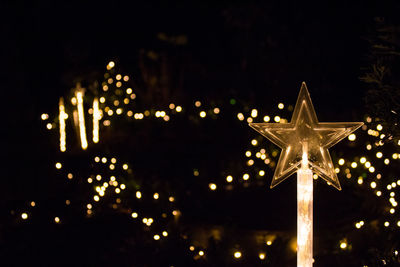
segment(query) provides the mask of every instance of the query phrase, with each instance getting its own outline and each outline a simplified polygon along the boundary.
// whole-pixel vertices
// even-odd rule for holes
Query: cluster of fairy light
[[[112,117],[125,115],[129,119],[141,120],[148,118],[155,118],[167,122],[175,115],[181,113],[185,108],[172,102],[166,108],[157,110],[147,109],[140,111],[134,110],[130,105],[137,96],[132,88],[126,86],[130,76],[106,72],[104,81],[101,86],[101,92],[98,99],[94,98],[92,106],[87,112],[93,117],[93,143],[97,143],[99,139],[100,124],[105,127],[110,127]],[[382,132],[383,126],[379,125],[374,129],[368,128],[365,124],[362,129],[372,138],[377,139],[365,144],[366,151],[377,150],[375,157],[370,159],[366,156],[357,157],[352,160],[339,159],[335,171],[350,179],[354,177],[354,173],[361,168],[369,173],[368,177],[357,176],[357,183],[362,187],[368,179],[369,187],[378,198],[388,194],[389,213],[393,216],[383,222],[383,227],[395,226],[400,227],[400,220],[396,220],[394,216],[398,204],[395,198],[395,188],[400,185],[400,180],[386,184],[381,180],[382,176],[372,162],[379,160],[388,166],[395,160],[400,159],[400,153],[394,153],[390,156],[383,153],[383,148],[385,144],[382,140],[385,136]],[[250,140],[248,149],[244,151],[245,162],[242,173],[236,174],[231,173],[223,177],[224,181],[219,185],[216,180],[208,184],[210,190],[215,191],[220,187],[231,188],[234,183],[247,184],[254,178],[260,179],[265,177],[267,168],[274,169],[279,152],[276,148],[265,149],[263,138],[258,137]],[[234,115],[240,122],[249,123],[261,118],[265,122],[285,123],[288,121],[279,114],[261,115],[255,107],[248,112],[240,112]],[[96,193],[92,198],[97,203],[109,188],[114,188],[114,192],[118,194],[125,189],[125,185],[119,184],[112,175],[107,182],[95,187]],[[60,150],[65,151],[65,129],[65,121],[63,126],[60,118],[67,119],[68,115],[62,101],[60,100],[59,126],[60,130]],[[83,149],[85,143],[82,122],[85,116],[79,116],[79,103],[82,90],[77,90],[71,101],[74,105],[78,104],[78,109],[72,113],[78,113],[76,127],[80,126],[80,134]],[[203,108],[203,103],[195,101],[197,116],[204,119],[209,115],[218,115],[221,111],[220,107]],[[206,253],[204,249],[189,246],[190,251],[196,252],[196,257],[203,257]],[[339,247],[344,250],[349,248],[347,239],[339,240]],[[142,222],[149,227],[153,222],[153,218],[142,217]],[[367,223],[363,220],[358,220],[355,224],[356,229],[360,229]],[[282,102],[277,105],[279,113],[284,112],[285,106]],[[153,235],[155,240],[165,237],[167,232]],[[235,251],[233,257],[239,260],[242,256],[242,251]],[[107,70],[112,71],[115,67],[115,63],[111,61],[107,65]],[[50,130],[56,128],[55,123],[47,123],[46,127]],[[350,142],[354,142],[357,134],[351,134],[348,138]],[[42,114],[41,119],[46,122],[49,118],[49,114]],[[93,205],[89,203],[86,207],[89,215],[91,212]],[[263,261],[266,257],[265,252],[260,252],[259,257]],[[138,212],[132,212],[132,218],[139,218]],[[143,193],[137,190],[136,197],[141,198]],[[195,169],[193,172],[194,176],[199,176],[199,170]],[[153,193],[154,200],[159,197],[159,193]],[[28,214],[22,213],[22,218],[27,220]],[[88,178],[88,181],[97,181],[95,177]],[[179,215],[180,211],[174,210],[173,215]],[[287,111],[292,111],[293,107],[288,105]],[[368,117],[365,122],[371,123],[372,119]],[[109,169],[113,168],[112,162]],[[95,158],[95,161],[103,159]],[[55,166],[61,168],[61,164]],[[315,174],[314,179],[319,178]],[[273,244],[268,240],[269,245]]]

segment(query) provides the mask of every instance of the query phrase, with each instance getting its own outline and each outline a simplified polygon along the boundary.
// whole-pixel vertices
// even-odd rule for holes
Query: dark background
[[[395,17],[400,7],[392,1],[369,2],[363,1],[341,1],[305,3],[298,1],[194,1],[183,3],[179,1],[169,1],[164,3],[148,2],[82,2],[35,1],[29,2],[18,1],[1,4],[1,64],[3,101],[2,124],[3,137],[2,206],[5,213],[9,213],[9,208],[31,194],[41,186],[43,163],[48,158],[43,151],[48,140],[40,122],[40,113],[56,111],[58,98],[68,93],[75,84],[77,77],[101,77],[105,64],[112,59],[148,94],[159,93],[149,85],[143,74],[158,72],[158,68],[142,58],[152,52],[162,56],[171,78],[166,84],[167,96],[183,99],[236,97],[250,102],[257,106],[274,105],[280,101],[294,104],[302,81],[306,81],[320,121],[361,121],[365,112],[364,101],[365,87],[359,80],[363,67],[367,65],[368,46],[365,38],[370,34],[375,17],[384,16]],[[186,40],[183,45],[161,40],[160,33],[170,37],[182,37]],[[322,220],[327,224],[336,216],[325,212]],[[351,193],[344,192],[344,203],[350,203]],[[293,190],[291,180],[283,190]],[[328,189],[320,189],[323,195],[333,193]],[[272,192],[271,198],[280,196],[281,192]],[[165,98],[154,98],[154,102],[164,102]],[[251,217],[251,210],[244,208],[250,213],[241,217]],[[218,206],[210,214],[218,214]],[[329,198],[323,204],[332,205]],[[250,227],[261,227],[256,223]],[[194,222],[198,219],[192,214]]]

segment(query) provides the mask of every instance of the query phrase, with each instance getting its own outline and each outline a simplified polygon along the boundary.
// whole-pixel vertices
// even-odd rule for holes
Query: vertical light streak
[[[93,102],[93,141],[94,143],[98,143],[99,141],[99,121],[101,118],[100,112],[99,109],[99,102],[97,98],[95,98]]]
[[[61,152],[65,152],[66,150],[66,138],[65,123],[65,119],[67,119],[67,114],[65,113],[65,109],[64,102],[63,98],[60,98],[59,105],[59,116],[60,134],[60,150]]]
[[[297,206],[298,210],[297,235],[297,267],[311,267],[313,262],[313,177],[311,169],[300,169],[297,173]]]
[[[86,149],[88,145],[86,135],[85,122],[84,117],[83,98],[83,92],[80,90],[79,89],[76,93],[77,103],[78,115],[79,127],[80,133],[81,145],[82,149]]]

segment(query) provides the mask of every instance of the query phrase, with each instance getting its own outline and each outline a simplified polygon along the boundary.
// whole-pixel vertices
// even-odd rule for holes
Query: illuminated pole
[[[80,133],[81,145],[82,149],[86,149],[88,145],[86,135],[85,122],[84,117],[83,98],[83,91],[79,89],[78,89],[76,93],[77,103],[78,115],[79,127]],[[80,87],[79,85],[78,88]]]
[[[66,150],[66,139],[65,122],[65,118],[66,120],[68,116],[65,112],[65,109],[64,102],[63,98],[60,98],[59,105],[59,117],[60,135],[60,150],[61,152],[65,152]]]
[[[309,168],[308,162],[307,143],[303,143],[303,151],[301,167],[297,172],[297,243],[297,267],[311,267],[313,262],[313,176],[312,172]]]
[[[99,121],[101,117],[99,107],[99,103],[97,98],[95,98],[93,102],[93,141],[94,143],[98,143],[99,141]]]

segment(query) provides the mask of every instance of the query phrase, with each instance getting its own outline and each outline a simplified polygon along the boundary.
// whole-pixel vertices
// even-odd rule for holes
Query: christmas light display
[[[200,125],[204,123],[220,123],[222,119],[232,119],[238,128],[244,128],[247,123],[260,120],[282,126],[293,111],[293,105],[280,103],[266,110],[230,97],[222,101],[202,100],[179,102],[173,98],[167,105],[156,105],[144,102],[140,90],[133,85],[129,76],[120,74],[114,62],[109,62],[103,81],[95,95],[88,89],[82,97],[82,103],[87,139],[87,149],[83,150],[81,143],[76,88],[72,89],[70,97],[64,97],[64,105],[65,119],[69,115],[73,120],[66,124],[66,151],[56,155],[52,165],[58,176],[65,178],[67,184],[74,185],[76,189],[87,188],[81,197],[86,200],[82,202],[83,215],[88,218],[96,217],[108,207],[127,216],[134,224],[138,223],[144,227],[143,236],[148,236],[156,246],[175,238],[176,233],[186,245],[187,252],[195,261],[212,262],[209,256],[212,252],[206,243],[199,242],[196,237],[186,233],[174,232],[174,227],[181,224],[179,218],[186,216],[179,207],[182,203],[178,193],[171,190],[165,191],[141,184],[141,180],[148,179],[137,174],[139,170],[131,163],[129,158],[101,150],[113,137],[112,133],[124,130],[129,125],[140,127],[147,123],[167,127],[177,122]],[[400,147],[383,143],[381,138],[383,133],[382,125],[376,123],[376,119],[366,116],[362,133],[350,134],[343,146],[352,148],[343,156],[338,148],[332,153],[334,173],[347,178],[344,182],[345,188],[355,187],[374,199],[386,204],[381,207],[383,215],[376,221],[367,216],[359,216],[351,220],[351,228],[337,229],[332,246],[332,252],[341,255],[354,252],[360,245],[355,244],[354,235],[361,235],[377,225],[381,231],[398,231],[400,225],[396,211],[397,203],[395,192],[399,187],[400,183],[395,175],[387,171],[396,167]],[[220,176],[208,176],[206,167],[193,162],[192,174],[197,184],[214,195],[227,191],[244,190],[267,185],[278,162],[279,150],[265,139],[249,132],[248,143],[244,145],[242,157],[233,168],[220,169]],[[296,248],[295,236],[288,233],[266,230],[257,233],[253,243],[246,244],[238,240],[235,235],[226,235],[222,237],[223,242],[229,242],[226,264],[231,261],[246,262],[253,259],[261,263],[274,266],[274,257],[278,256],[275,250],[286,248],[295,256]],[[43,205],[38,199],[29,199],[16,215],[25,224],[36,218],[35,210]],[[60,149],[63,138],[59,116],[44,113],[41,117],[47,129],[60,139]],[[71,197],[65,197],[63,206],[48,219],[54,224],[68,224],[68,219],[62,210],[73,206],[76,201]],[[75,156],[80,154],[86,157],[75,159],[85,164],[86,170],[78,164],[72,165],[68,155]],[[316,264],[320,262],[320,250],[314,247]],[[399,248],[394,246],[390,252],[394,257]],[[390,256],[385,255],[378,258],[389,262]],[[94,101],[98,98],[98,110]],[[329,182],[335,187],[333,178]],[[100,142],[96,143],[98,134]],[[301,170],[301,162],[297,167]]]
[[[362,126],[363,122],[333,123],[319,123],[314,109],[305,83],[303,81],[291,121],[290,123],[250,123],[250,126],[274,143],[279,146],[282,150],[272,181],[271,187],[275,186],[297,171],[298,180],[297,184],[298,225],[298,259],[297,267],[307,267],[312,266],[312,229],[313,213],[312,209],[313,203],[313,181],[312,172],[314,172],[338,189],[341,189],[328,149],[349,135],[358,128]]]

